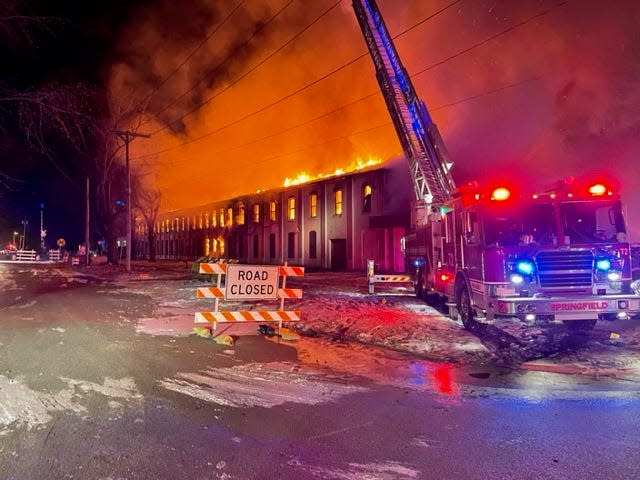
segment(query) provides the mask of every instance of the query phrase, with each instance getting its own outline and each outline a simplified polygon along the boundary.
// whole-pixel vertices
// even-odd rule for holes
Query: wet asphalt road
[[[295,346],[255,336],[244,337],[232,348],[195,337],[154,337],[136,332],[136,319],[154,314],[154,299],[90,279],[65,276],[65,272],[2,264],[0,303],[0,478],[5,479],[434,479],[640,479],[640,398],[635,382],[548,382],[542,373],[523,375],[492,370],[489,376],[420,361],[388,352],[308,339]],[[345,359],[346,368],[335,369],[317,353],[323,349]],[[316,352],[314,361],[301,361],[305,349]]]

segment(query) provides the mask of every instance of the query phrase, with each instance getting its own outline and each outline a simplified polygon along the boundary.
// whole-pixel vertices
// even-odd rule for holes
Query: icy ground
[[[525,326],[516,320],[503,322],[498,326],[488,325],[473,333],[466,331],[458,320],[453,320],[414,296],[408,286],[397,285],[376,286],[376,294],[368,295],[366,279],[363,273],[345,272],[307,272],[304,277],[288,277],[287,287],[303,289],[303,299],[285,301],[285,309],[302,311],[302,321],[289,325],[304,337],[319,337],[331,343],[352,343],[381,347],[428,360],[461,366],[468,365],[596,376],[603,376],[636,382],[640,377],[640,320],[628,320],[602,323],[586,335],[569,332],[563,325]],[[154,317],[138,319],[138,332],[156,335],[180,336],[193,334],[193,316],[195,311],[213,311],[213,300],[195,298],[196,287],[211,285],[206,280],[193,278],[185,261],[176,263],[136,264],[132,273],[127,274],[117,269],[111,272],[97,266],[93,271],[133,293],[151,295],[157,306]],[[278,301],[229,302],[220,301],[220,310],[278,309]],[[218,325],[218,332],[233,335],[256,334],[257,324],[234,326]]]

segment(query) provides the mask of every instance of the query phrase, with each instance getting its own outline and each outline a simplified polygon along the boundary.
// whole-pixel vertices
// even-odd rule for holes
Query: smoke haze
[[[394,158],[400,154],[400,147],[378,88],[368,53],[364,42],[349,1],[256,0],[243,2],[204,0],[166,1],[153,2],[135,11],[118,41],[119,62],[110,69],[110,91],[113,104],[133,96],[146,111],[144,130],[154,136],[132,143],[133,163],[153,169],[149,181],[163,191],[163,209],[184,208],[277,185],[303,171],[311,175],[330,172],[359,158]],[[597,174],[617,177],[628,204],[634,239],[640,238],[637,156],[640,152],[640,91],[636,85],[640,74],[640,3],[634,0],[601,1],[499,0],[378,0],[378,4],[393,37],[398,50],[420,96],[425,100],[454,160],[453,175],[457,183],[503,175],[515,175],[529,179],[533,185],[544,185],[568,175]]]

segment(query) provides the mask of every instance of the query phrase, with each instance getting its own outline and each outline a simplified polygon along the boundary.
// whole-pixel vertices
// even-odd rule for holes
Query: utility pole
[[[151,134],[145,134],[136,132],[115,130],[114,133],[118,135],[123,140],[125,144],[126,172],[127,180],[127,215],[126,260],[126,271],[131,272],[131,260],[132,238],[132,227],[131,223],[132,217],[132,210],[131,201],[132,197],[131,192],[130,162],[129,155],[129,143],[135,138],[139,137],[146,138],[150,138]]]
[[[21,222],[23,226],[23,233],[22,237],[20,250],[24,250],[26,247],[26,231],[28,223],[29,223],[28,220],[24,219]]]
[[[86,253],[86,257],[85,261],[87,266],[89,265],[90,255],[90,192],[90,186],[89,177],[87,174],[85,185],[85,239]]]
[[[43,211],[44,213],[44,203],[40,203],[40,239],[41,237],[40,246],[41,252],[44,253],[45,247],[45,243],[46,231],[44,228]]]

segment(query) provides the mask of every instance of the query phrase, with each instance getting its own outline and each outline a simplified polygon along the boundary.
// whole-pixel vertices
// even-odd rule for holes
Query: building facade
[[[411,189],[394,187],[398,182],[393,169],[379,168],[324,179],[304,184],[245,195],[193,208],[163,213],[154,227],[156,258],[193,260],[205,256],[233,259],[249,264],[276,264],[303,265],[309,269],[364,270],[369,259],[375,260],[377,270],[387,272],[400,272],[404,269],[400,243],[408,226]],[[150,251],[146,225],[136,222],[135,258],[148,258]]]

